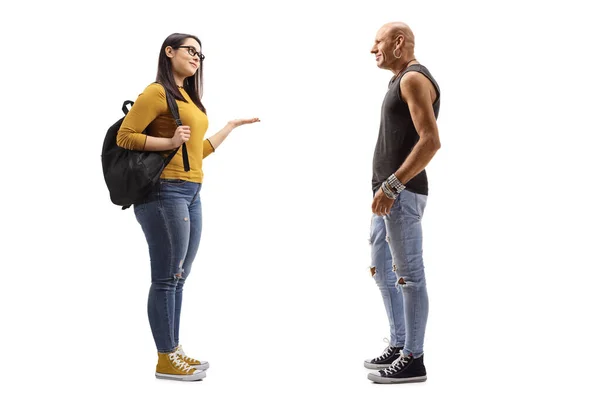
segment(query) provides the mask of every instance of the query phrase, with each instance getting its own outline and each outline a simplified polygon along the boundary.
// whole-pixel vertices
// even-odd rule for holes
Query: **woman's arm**
[[[252,118],[250,119],[238,119],[230,121],[222,129],[212,136],[207,139],[204,144],[205,157],[217,149],[221,144],[229,135],[234,129],[242,125],[260,122],[260,118]],[[209,152],[207,153],[207,149]]]
[[[181,126],[177,128],[172,138],[160,138],[147,135],[142,133],[151,122],[163,112],[166,104],[166,97],[163,85],[151,84],[143,92],[134,103],[131,109],[124,119],[117,135],[117,145],[130,150],[161,151],[174,149],[180,146],[184,142],[188,141],[190,136],[190,130],[189,126]]]

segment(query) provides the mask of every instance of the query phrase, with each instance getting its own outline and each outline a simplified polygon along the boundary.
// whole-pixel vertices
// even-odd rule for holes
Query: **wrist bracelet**
[[[396,199],[398,195],[390,188],[389,184],[385,181],[384,181],[381,186],[382,190],[384,194],[388,199],[392,199],[392,200]]]
[[[394,173],[387,178],[386,182],[388,183],[390,188],[397,194],[398,194],[407,187],[401,183],[395,175]]]

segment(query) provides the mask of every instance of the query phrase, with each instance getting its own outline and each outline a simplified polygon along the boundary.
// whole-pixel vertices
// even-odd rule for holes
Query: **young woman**
[[[258,118],[232,120],[221,130],[209,138],[204,139],[208,124],[205,108],[201,101],[202,89],[202,68],[204,57],[199,39],[192,35],[175,33],[169,36],[161,46],[156,83],[150,84],[138,98],[125,118],[117,136],[117,145],[131,150],[162,151],[166,155],[186,143],[189,167],[185,168],[182,147],[163,171],[160,182],[145,200],[134,206],[135,215],[142,228],[149,246],[152,282],[148,302],[148,317],[158,353],[156,377],[180,380],[199,380],[205,377],[208,363],[195,360],[185,354],[179,342],[179,329],[183,286],[189,274],[199,245],[202,225],[200,191],[203,178],[202,162],[205,157],[214,152],[235,127],[260,121]],[[183,125],[178,127],[168,107],[165,90],[169,92],[176,100]]]

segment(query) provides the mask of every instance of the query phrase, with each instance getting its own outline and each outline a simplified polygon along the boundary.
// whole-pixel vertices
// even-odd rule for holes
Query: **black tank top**
[[[419,64],[410,65],[398,78],[390,80],[387,93],[384,99],[382,107],[379,134],[373,157],[373,167],[372,186],[374,194],[384,181],[402,165],[419,139],[407,105],[401,97],[399,85],[402,78],[407,72],[416,71],[426,76],[433,84],[438,95],[432,106],[437,121],[440,103],[440,90],[438,85],[427,68]],[[419,194],[428,195],[428,184],[426,172],[423,170],[407,183],[403,182],[408,190]]]

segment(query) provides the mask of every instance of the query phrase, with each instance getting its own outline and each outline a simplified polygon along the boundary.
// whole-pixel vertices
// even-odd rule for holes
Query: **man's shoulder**
[[[433,88],[438,93],[437,84],[427,69],[423,66],[419,65],[419,67],[406,72],[401,78],[400,85],[400,92],[404,95],[409,94],[417,94],[425,90],[430,90]]]
[[[400,84],[402,88],[410,88],[416,85],[422,85],[429,82],[429,78],[421,71],[412,69],[404,73],[400,80]]]

